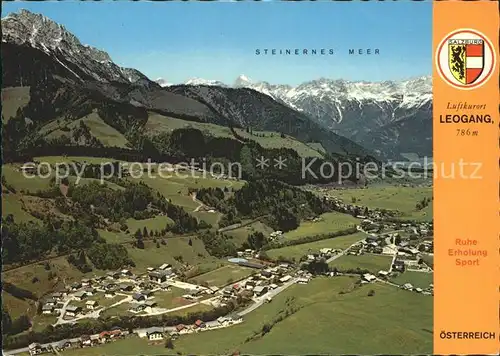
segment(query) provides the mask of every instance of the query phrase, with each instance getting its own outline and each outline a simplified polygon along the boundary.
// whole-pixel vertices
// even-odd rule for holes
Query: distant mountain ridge
[[[399,158],[401,153],[411,152],[421,155],[432,155],[432,77],[425,76],[402,81],[358,82],[322,78],[303,83],[297,86],[271,84],[267,82],[254,82],[244,75],[240,75],[232,86],[236,88],[250,88],[270,96],[270,97],[312,117],[320,124],[386,157]],[[204,85],[218,85],[211,81],[196,80]]]
[[[77,37],[70,33],[62,26],[43,16],[23,10],[2,19],[3,64],[2,88],[29,86],[31,99],[27,109],[36,126],[43,126],[53,121],[58,122],[63,119],[62,125],[67,125],[68,121],[81,119],[94,120],[96,113],[106,124],[124,135],[144,126],[151,111],[175,118],[238,127],[250,127],[254,130],[275,130],[294,137],[307,143],[319,143],[331,154],[364,156],[372,154],[360,145],[328,131],[305,114],[294,110],[270,97],[252,89],[202,85],[201,81],[192,80],[188,85],[173,85],[163,80],[154,81],[135,69],[125,68],[116,65],[105,51],[81,44]],[[37,137],[30,137],[29,143],[36,142]],[[212,80],[210,84],[221,85]]]

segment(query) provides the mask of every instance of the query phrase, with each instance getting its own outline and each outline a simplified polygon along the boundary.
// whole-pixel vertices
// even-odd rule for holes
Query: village
[[[236,256],[227,260],[228,265],[251,270],[245,278],[235,281],[228,281],[224,287],[181,280],[172,265],[165,263],[159,266],[149,266],[145,273],[134,274],[130,269],[122,269],[74,282],[65,288],[49,295],[40,305],[42,315],[53,321],[50,325],[73,324],[83,320],[127,315],[146,316],[160,315],[197,307],[209,309],[225,305],[239,296],[245,296],[252,303],[242,310],[211,321],[197,320],[191,325],[161,326],[143,329],[125,330],[117,327],[92,335],[82,335],[77,338],[46,344],[33,343],[28,348],[9,351],[10,355],[28,351],[32,355],[57,352],[69,348],[90,347],[128,337],[139,337],[155,343],[176,338],[180,335],[228,327],[244,322],[244,316],[266,303],[272,302],[274,296],[294,284],[304,285],[317,276],[335,277],[341,275],[354,275],[361,284],[384,283],[409,291],[433,296],[433,283],[426,286],[414,286],[410,283],[397,283],[397,276],[409,271],[432,275],[433,269],[422,259],[422,255],[433,256],[433,222],[400,222],[394,220],[392,212],[381,209],[369,209],[335,200],[337,209],[355,216],[359,223],[355,228],[365,237],[344,249],[324,247],[316,251],[306,251],[298,263],[261,260],[258,251],[247,249],[238,251]],[[338,270],[333,263],[343,256],[360,256],[365,255],[388,256],[387,267],[376,272],[367,273],[359,269],[346,271]],[[328,272],[309,273],[308,265],[320,261],[328,266]],[[277,242],[285,238],[283,231],[272,231],[267,235],[268,241]],[[308,219],[313,223],[321,221],[321,216]]]
[[[155,267],[149,267],[147,273],[136,275],[126,269],[72,283],[67,289],[52,294],[42,306],[43,314],[58,317],[54,325],[66,323],[74,323],[86,318],[96,318],[104,312],[115,309],[119,312],[145,316],[167,313],[201,304],[213,307],[223,305],[239,295],[244,295],[251,299],[251,305],[240,311],[211,321],[198,320],[191,325],[182,324],[170,327],[153,327],[144,329],[124,330],[117,327],[94,335],[83,335],[77,338],[44,345],[32,343],[27,350],[14,350],[9,355],[28,350],[31,355],[60,351],[69,348],[90,347],[117,340],[126,337],[137,337],[144,338],[151,342],[162,342],[167,338],[174,339],[181,335],[228,327],[244,322],[244,316],[265,303],[272,302],[273,297],[293,284],[308,284],[315,275],[307,271],[307,264],[317,261],[329,263],[342,256],[357,256],[365,254],[387,255],[392,257],[392,261],[385,270],[381,270],[376,273],[365,273],[361,274],[331,270],[322,274],[333,278],[339,275],[352,274],[359,277],[361,284],[376,283],[386,283],[405,290],[433,296],[433,283],[429,284],[426,288],[416,287],[410,283],[398,284],[391,281],[391,277],[410,271],[422,273],[433,273],[432,268],[422,261],[420,254],[433,254],[433,241],[427,235],[432,226],[425,223],[416,226],[409,224],[402,224],[400,230],[394,230],[395,224],[380,224],[361,216],[362,222],[356,228],[366,234],[366,238],[344,249],[323,248],[319,251],[304,256],[300,267],[289,263],[268,263],[255,259],[256,251],[248,249],[239,253],[237,258],[229,258],[228,263],[256,270],[250,276],[221,288],[213,286],[204,286],[180,281],[171,265],[165,264]],[[172,294],[174,290],[185,303],[173,308],[168,308],[161,304],[165,295]],[[282,235],[273,233],[273,239]]]

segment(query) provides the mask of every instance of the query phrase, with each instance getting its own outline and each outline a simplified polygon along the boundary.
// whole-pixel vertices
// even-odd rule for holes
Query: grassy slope
[[[53,139],[65,136],[71,138],[74,130],[79,127],[81,121],[83,121],[88,127],[92,135],[96,138],[105,146],[111,146],[127,148],[129,143],[122,133],[121,133],[103,121],[96,112],[92,112],[92,113],[80,119],[68,122],[61,119],[55,120],[44,126],[39,132],[39,134],[49,139]]]
[[[16,115],[18,109],[24,107],[29,103],[30,99],[30,87],[11,87],[7,88],[2,88],[2,115],[5,122]]]
[[[385,187],[370,187],[366,189],[354,189],[338,190],[332,191],[332,194],[337,196],[342,199],[347,203],[351,203],[354,197],[356,200],[355,204],[363,205],[372,208],[381,208],[393,210],[397,210],[403,212],[405,217],[426,220],[432,220],[432,204],[421,211],[416,211],[415,205],[424,198],[432,198],[432,188],[420,187],[419,188],[387,186]]]
[[[359,220],[350,215],[336,212],[331,212],[320,215],[322,220],[316,222],[308,221],[301,222],[300,226],[296,229],[284,234],[285,239],[290,240],[298,239],[302,237],[320,234],[331,233],[347,229],[357,224]]]
[[[397,284],[402,285],[406,283],[411,283],[415,287],[426,288],[433,283],[433,273],[416,272],[410,271],[405,271],[405,272],[390,280]]]
[[[249,235],[255,232],[262,232],[265,236],[269,236],[268,235],[275,230],[259,221],[258,221],[249,225],[236,229],[225,232],[224,234],[232,239],[233,243],[237,246],[241,246],[245,242],[246,242]]]
[[[379,255],[371,254],[364,254],[358,256],[348,255],[342,256],[337,259],[330,264],[331,267],[336,267],[340,269],[355,269],[359,267],[361,269],[367,269],[372,273],[376,273],[381,270],[389,270],[392,259],[392,256]]]
[[[227,265],[212,271],[205,273],[194,278],[190,280],[192,282],[196,284],[200,284],[205,281],[210,286],[214,286],[221,287],[233,282],[243,279],[256,272],[254,269],[232,265]]]
[[[213,124],[194,122],[173,118],[151,113],[146,126],[146,131],[152,135],[164,132],[170,132],[176,129],[189,127],[198,129],[207,135],[217,137],[223,137],[232,138],[234,137],[230,129],[226,127]],[[236,132],[241,136],[255,141],[265,148],[290,148],[296,151],[301,157],[324,157],[319,147],[308,145],[290,136],[281,137],[281,134],[277,132],[265,131],[254,132],[253,134],[248,133],[244,130],[236,129]]]
[[[314,242],[274,249],[267,251],[268,256],[272,258],[277,258],[281,256],[289,258],[295,258],[297,261],[301,257],[310,253],[318,253],[320,249],[325,248],[345,249],[354,243],[365,238],[365,234],[360,232],[355,234],[317,241]]]
[[[236,350],[250,354],[411,354],[432,352],[432,298],[418,294],[406,292],[387,285],[377,285],[364,286],[344,294],[338,293],[350,289],[356,279],[347,277],[318,278],[306,285],[294,285],[274,298],[272,303],[266,304],[244,317],[244,323],[224,329],[183,336],[174,342],[175,346],[173,352],[185,354],[228,354]],[[166,352],[163,343],[156,346],[149,345],[146,339],[131,338],[127,340],[87,350],[88,355],[130,355],[139,353],[145,355],[159,355]],[[268,334],[254,341],[244,342],[256,333],[260,333],[264,324],[269,323],[282,311],[287,309],[287,299],[290,305],[290,298],[294,298],[291,304],[300,309],[274,326]],[[65,355],[79,355],[82,351],[67,351]],[[375,295],[371,297],[366,296],[371,288],[375,291]],[[404,328],[400,327],[404,321]]]

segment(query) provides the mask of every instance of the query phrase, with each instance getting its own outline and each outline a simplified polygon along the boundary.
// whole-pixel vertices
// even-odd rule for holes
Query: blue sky
[[[151,78],[164,77],[168,82],[179,83],[193,77],[220,80],[231,85],[238,75],[244,74],[256,81],[265,80],[272,83],[293,85],[322,77],[337,79],[376,81],[405,79],[411,77],[432,74],[432,2],[302,2],[298,3],[264,2],[213,3],[205,2],[80,2],[64,1],[60,2],[3,2],[2,16],[22,8],[44,15],[62,24],[84,43],[107,51],[117,64],[138,69]],[[335,55],[315,56],[257,56],[254,51],[258,48],[334,49]],[[380,48],[380,55],[354,56],[347,54],[350,48]]]

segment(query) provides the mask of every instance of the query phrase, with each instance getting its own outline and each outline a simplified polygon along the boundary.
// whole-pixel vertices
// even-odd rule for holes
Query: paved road
[[[326,263],[330,263],[342,256],[352,247],[357,244],[365,240],[365,238],[364,238],[360,240],[350,245],[350,246],[334,256],[333,256],[326,260]]]
[[[289,287],[297,282],[298,278],[299,277],[295,277],[281,286],[271,291],[260,297],[254,299],[255,303],[251,305],[244,310],[238,313],[239,315],[243,316],[251,312],[259,307],[267,301],[267,298],[272,298]]]

